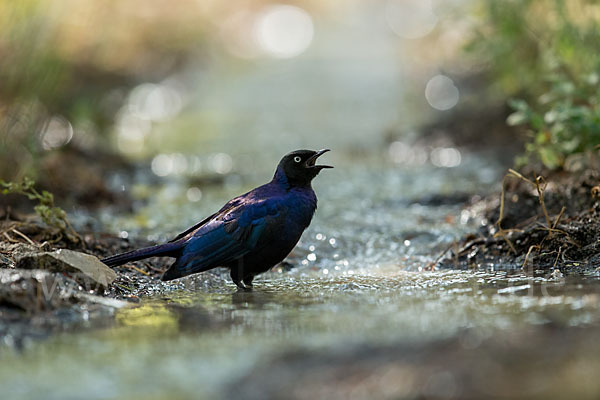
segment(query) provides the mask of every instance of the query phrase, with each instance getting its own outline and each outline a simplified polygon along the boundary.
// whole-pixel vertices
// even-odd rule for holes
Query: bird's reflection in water
[[[174,315],[177,321],[179,332],[197,332],[215,328],[220,325],[216,319],[211,317],[210,313],[203,306],[197,305],[189,306],[171,303],[166,305],[166,309]]]
[[[255,288],[252,290],[247,290],[239,289],[231,294],[231,301],[232,305],[239,309],[243,308],[263,309],[266,305],[274,303],[276,300],[276,293],[268,290]]]

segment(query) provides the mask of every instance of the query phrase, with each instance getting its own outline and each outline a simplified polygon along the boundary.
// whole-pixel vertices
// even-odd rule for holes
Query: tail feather
[[[169,256],[174,257],[178,256],[183,245],[181,242],[172,242],[131,251],[102,259],[101,261],[108,266],[118,266],[130,262],[157,256]]]

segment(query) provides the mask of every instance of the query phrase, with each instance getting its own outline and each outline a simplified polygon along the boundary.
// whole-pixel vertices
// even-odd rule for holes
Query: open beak
[[[326,168],[333,168],[333,166],[325,165],[317,165],[315,164],[317,159],[322,155],[327,152],[331,150],[329,149],[323,149],[318,151],[306,161],[306,166],[312,168],[317,168],[321,169]]]

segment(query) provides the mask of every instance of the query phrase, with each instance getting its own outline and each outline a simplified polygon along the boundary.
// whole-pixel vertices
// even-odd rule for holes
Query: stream
[[[140,303],[117,310],[108,327],[61,334],[28,346],[22,351],[3,351],[0,376],[3,398],[79,399],[84,393],[86,398],[283,398],[292,393],[295,398],[324,397],[430,397],[490,394],[461,375],[460,366],[465,356],[452,350],[474,353],[468,365],[484,374],[496,374],[493,382],[483,387],[494,393],[520,384],[517,372],[537,367],[540,375],[565,373],[566,384],[593,391],[599,386],[588,374],[598,366],[599,345],[587,343],[596,337],[600,316],[600,281],[598,275],[565,277],[532,275],[498,265],[487,265],[473,271],[428,270],[429,263],[461,234],[476,230],[481,221],[462,210],[462,205],[433,200],[432,194],[464,192],[473,193],[490,186],[496,176],[489,160],[466,154],[460,167],[449,169],[432,167],[404,168],[376,161],[365,161],[366,168],[358,168],[353,158],[335,157],[335,169],[317,178],[314,187],[321,200],[314,221],[289,259],[294,268],[278,268],[257,278],[253,292],[239,292],[222,271],[202,274],[171,283],[155,283],[154,295],[143,297]],[[159,195],[139,210],[157,218],[156,225],[179,214],[178,226],[187,221],[190,210],[185,207],[160,215],[165,208]],[[509,349],[510,363],[498,358],[497,340],[515,341],[515,337],[535,336],[535,341],[526,350]],[[239,186],[225,187],[206,194],[204,201],[214,207]],[[368,395],[360,391],[363,384],[374,376],[381,378]],[[555,389],[557,381],[550,380],[531,394],[541,395]],[[135,224],[126,217],[112,220],[122,227]],[[548,354],[559,361],[539,369]],[[332,384],[339,389],[336,396],[326,391]],[[357,373],[356,382],[343,377]]]

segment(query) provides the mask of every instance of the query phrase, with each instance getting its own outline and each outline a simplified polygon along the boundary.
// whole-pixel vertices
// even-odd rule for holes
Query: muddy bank
[[[94,233],[81,233],[76,237],[58,229],[39,223],[32,214],[23,221],[4,220],[0,223],[0,344],[21,348],[29,339],[42,339],[59,332],[110,326],[116,310],[139,302],[141,298],[180,289],[203,290],[226,285],[225,274],[219,269],[181,281],[167,283],[160,281],[160,277],[173,260],[166,258],[157,258],[110,268],[100,262],[99,258],[153,244],[141,239],[130,240],[108,234]]]
[[[15,221],[7,220],[0,222],[0,342],[10,346],[20,347],[29,339],[39,339],[61,331],[109,324],[115,310],[128,304],[112,296],[106,296],[117,279],[117,273],[102,264],[94,255],[101,253],[106,253],[121,247],[122,240],[109,236],[100,237],[90,234],[75,236],[65,231],[37,223],[31,215],[26,221]]]
[[[521,174],[510,169],[503,181],[503,192],[494,194],[471,205],[464,213],[481,213],[485,216],[483,225],[477,233],[467,236],[450,248],[437,266],[445,268],[511,268],[542,272],[569,273],[584,273],[596,271],[600,266],[600,172],[593,170],[570,172],[547,172],[544,177],[536,175],[532,172]]]

